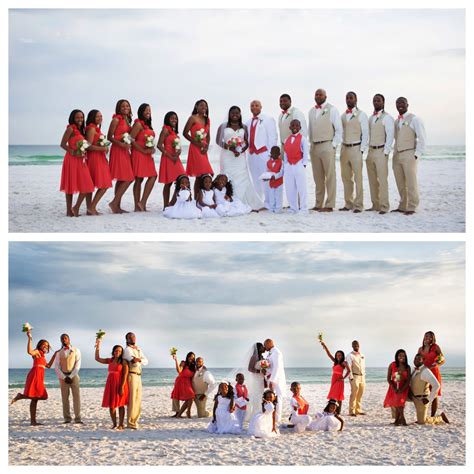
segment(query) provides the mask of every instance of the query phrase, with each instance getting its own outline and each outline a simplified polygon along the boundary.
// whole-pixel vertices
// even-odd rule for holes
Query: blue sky
[[[405,348],[410,355],[416,352],[425,330],[434,330],[451,367],[463,365],[465,349],[464,264],[464,244],[429,242],[302,243],[292,242],[184,242],[178,243],[108,242],[10,243],[9,367],[29,367],[31,362],[25,351],[26,337],[21,332],[22,323],[28,320],[34,327],[34,340],[47,337],[56,349],[60,333],[67,332],[83,353],[84,367],[94,367],[93,350],[95,333],[100,327],[107,332],[103,349],[107,351],[116,343],[122,343],[124,333],[134,331],[154,367],[171,367],[168,348],[175,345],[182,353],[193,350],[204,356],[208,366],[233,366],[252,343],[271,336],[285,353],[287,366],[326,366],[328,360],[315,340],[318,331],[323,331],[330,349],[349,350],[351,341],[358,338],[370,366],[386,366],[398,348]]]
[[[257,98],[262,100],[265,113],[275,116],[279,113],[278,97],[284,92],[292,94],[294,104],[306,113],[314,104],[314,90],[319,87],[327,88],[328,98],[342,112],[345,108],[344,96],[349,89],[359,93],[359,107],[370,114],[372,94],[380,92],[386,96],[386,110],[395,115],[394,101],[400,94],[409,98],[410,110],[425,120],[429,144],[465,144],[465,34],[463,10],[374,10],[108,10],[14,9],[9,12],[9,138],[10,144],[59,144],[70,110],[99,108],[104,114],[104,128],[108,126],[116,101],[122,97],[130,99],[134,112],[143,101],[151,104],[155,123],[160,125],[167,110],[177,110],[182,127],[196,100],[203,97],[209,101],[212,122],[215,126],[222,121],[231,105],[240,105],[246,118],[250,101]]]

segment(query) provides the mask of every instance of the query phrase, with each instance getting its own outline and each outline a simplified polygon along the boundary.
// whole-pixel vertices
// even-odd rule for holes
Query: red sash
[[[275,159],[269,159],[267,162],[267,170],[271,172],[276,174],[280,172],[282,167],[282,163],[283,163],[281,159],[273,160]],[[283,183],[283,177],[281,177],[273,180],[269,181],[270,188],[276,188],[280,187]]]
[[[258,119],[256,120],[252,119],[252,122],[250,130],[250,137],[249,150],[251,154],[260,154],[266,151],[267,151],[267,147],[265,146],[257,150],[254,143],[257,124],[258,123]]]
[[[294,165],[303,158],[303,153],[301,149],[301,144],[302,136],[299,132],[296,136],[290,135],[285,142],[284,146],[284,150],[287,157],[288,162],[292,165]],[[291,137],[295,137],[294,143],[291,143]]]

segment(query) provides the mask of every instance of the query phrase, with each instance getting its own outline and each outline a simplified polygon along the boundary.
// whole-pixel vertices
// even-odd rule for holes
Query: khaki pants
[[[341,174],[344,190],[345,208],[353,210],[363,210],[363,178],[362,174],[363,164],[362,154],[360,150],[360,145],[351,147],[349,147],[342,145],[340,158]],[[354,183],[355,181],[356,192],[354,198]]]
[[[128,379],[129,393],[129,397],[127,409],[127,426],[131,428],[138,428],[138,420],[140,416],[141,412],[142,385],[141,376],[136,374],[130,374],[129,372]]]
[[[397,186],[400,196],[400,201],[398,209],[402,211],[415,211],[419,203],[419,198],[417,180],[417,160],[415,159],[414,150],[409,150],[401,152],[395,152],[393,159],[393,170]]]
[[[438,424],[445,423],[441,416],[433,416],[435,417],[428,416],[428,410],[429,404],[424,405],[421,399],[422,398],[414,397],[413,400],[415,406],[417,419],[417,424]]]
[[[78,422],[81,421],[80,408],[81,410],[80,395],[80,378],[78,375],[74,377],[73,376],[71,384],[67,384],[64,380],[60,380],[60,387],[62,400],[63,414],[64,420],[69,422],[73,420],[72,419],[70,410],[69,395],[72,391],[73,402],[74,416],[74,421]]]
[[[351,392],[349,402],[349,414],[358,414],[362,412],[361,401],[365,388],[365,377],[360,375],[354,375],[352,380],[350,380]]]
[[[320,208],[324,207],[333,209],[335,207],[336,193],[336,181],[335,158],[335,149],[332,145],[332,141],[328,141],[320,144],[311,144],[310,150],[310,154],[312,165],[313,178],[316,186],[316,202],[315,207]],[[327,192],[326,202],[323,201]]]
[[[207,400],[207,396],[202,400],[198,399],[202,396],[197,394],[195,395],[194,401],[196,405],[198,418],[206,418],[210,416],[210,414],[208,410],[207,412],[206,406]]]
[[[369,148],[366,164],[371,196],[372,207],[378,211],[389,212],[388,173],[388,155],[384,155],[384,148],[374,149]]]

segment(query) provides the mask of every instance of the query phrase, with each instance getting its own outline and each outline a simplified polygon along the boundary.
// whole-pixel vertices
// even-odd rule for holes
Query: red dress
[[[85,156],[74,156],[67,151],[63,159],[60,187],[60,191],[67,193],[65,194],[84,193],[92,193],[94,190],[94,185],[90,175],[89,169],[87,165]],[[75,150],[81,140],[85,140],[85,138],[75,125],[67,125],[74,131],[68,141],[68,145]]]
[[[109,162],[111,175],[112,179],[120,181],[126,181],[130,182],[134,181],[134,175],[131,162],[130,152],[118,145],[112,144],[110,154],[110,160]],[[114,114],[112,119],[118,119],[118,123],[114,133],[114,138],[119,141],[122,141],[122,137],[124,133],[130,133],[131,128],[127,121],[123,117],[122,115]]]
[[[213,175],[214,173],[209,161],[207,153],[202,155],[199,147],[192,142],[189,147],[186,169],[186,174],[189,176],[200,176],[204,174],[209,174]],[[210,122],[208,119],[208,123],[204,126],[198,123],[194,123],[190,130],[191,134],[194,138],[197,131],[203,129],[207,135],[203,142],[209,143],[209,134]]]
[[[439,354],[441,351],[437,344],[432,344],[428,353],[420,351],[424,358],[424,365],[430,369],[433,374],[440,384],[440,387],[438,392],[438,396],[441,396],[441,389],[442,379],[440,371],[439,366],[431,367],[435,362],[435,361],[438,356],[437,350]]]
[[[184,401],[194,399],[195,393],[192,387],[192,379],[194,375],[194,372],[190,370],[186,365],[183,370],[179,374],[175,380],[174,388],[171,394],[171,399],[174,399]]]
[[[122,364],[118,364],[111,358],[108,367],[108,373],[102,403],[102,407],[116,409],[114,408],[123,407],[128,404],[128,383],[125,383],[124,390],[121,396],[119,393],[122,381],[122,374],[124,367]]]
[[[112,182],[109,165],[106,157],[106,153],[102,151],[87,151],[87,163],[93,183],[97,189],[110,188],[112,187]],[[94,124],[89,124],[85,129],[94,129],[95,133],[94,137],[92,141],[92,145],[99,146],[98,143],[100,136],[102,133],[99,127]]]
[[[161,183],[168,184],[174,182],[178,176],[185,174],[185,170],[179,157],[175,162],[171,159],[163,154],[161,158],[159,172],[159,182]],[[172,144],[175,138],[179,138],[177,133],[170,126],[166,125],[162,128],[165,129],[169,132],[168,136],[164,139],[164,146],[165,150],[169,153],[174,153],[175,149],[173,148]]]
[[[45,369],[47,362],[44,353],[41,351],[39,351],[40,357],[33,358],[33,367],[29,372],[26,379],[23,395],[29,398],[35,398],[43,400],[47,400],[48,396],[44,383]]]
[[[327,399],[333,399],[339,401],[344,400],[344,380],[337,380],[343,376],[344,367],[339,364],[333,366],[333,368],[330,391],[327,396]]]
[[[384,407],[404,407],[408,396],[409,388],[409,383],[403,392],[396,393],[392,385],[390,383],[384,402]],[[400,379],[398,383],[400,387],[404,385],[408,378],[408,370],[406,369],[400,373]],[[391,366],[391,379],[395,382],[395,377],[398,372],[398,369],[394,361]]]
[[[132,148],[131,156],[133,172],[135,177],[143,178],[157,176],[157,173],[153,157],[153,155],[145,154],[134,148]],[[135,122],[140,122],[143,128],[139,132],[136,137],[136,143],[145,148],[146,138],[148,136],[155,136],[155,132],[147,126],[143,120],[136,119]]]

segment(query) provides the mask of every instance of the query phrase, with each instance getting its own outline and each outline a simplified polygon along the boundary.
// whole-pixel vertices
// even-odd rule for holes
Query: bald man
[[[250,172],[255,190],[262,200],[265,198],[264,191],[264,181],[258,178],[267,171],[267,161],[269,160],[271,147],[278,145],[278,135],[275,120],[261,113],[262,109],[262,103],[258,100],[253,100],[250,105],[252,116],[246,123],[249,134],[248,162]],[[265,202],[265,206],[268,210],[269,203]]]
[[[332,105],[327,102],[327,95],[325,89],[318,89],[315,93],[315,100],[316,104],[309,112],[308,131],[308,135],[310,143],[310,152],[314,182],[316,187],[316,201],[313,210],[321,212],[332,212],[335,206],[336,194],[336,179],[335,160],[336,148],[342,141],[342,125],[340,116],[338,110]]]

